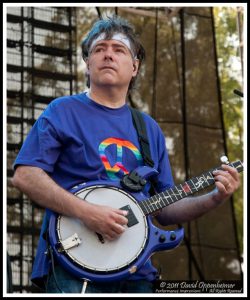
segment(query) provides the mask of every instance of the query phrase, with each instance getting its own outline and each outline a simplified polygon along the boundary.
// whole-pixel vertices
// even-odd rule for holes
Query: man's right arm
[[[12,179],[12,184],[28,196],[32,200],[42,207],[48,208],[60,214],[79,219],[83,221],[89,228],[103,235],[108,239],[112,239],[118,237],[124,230],[123,225],[126,225],[127,220],[124,216],[124,211],[105,206],[95,205],[82,200],[61,187],[43,170],[37,167],[29,166],[18,166]]]

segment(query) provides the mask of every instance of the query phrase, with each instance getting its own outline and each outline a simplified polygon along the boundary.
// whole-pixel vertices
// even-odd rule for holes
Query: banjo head
[[[59,243],[61,250],[67,258],[77,266],[91,272],[99,273],[116,272],[127,267],[135,261],[141,254],[145,248],[148,238],[148,226],[147,219],[137,202],[132,196],[121,189],[114,186],[96,185],[94,186],[86,187],[76,192],[75,195],[84,200],[94,204],[104,205],[119,209],[129,209],[128,224],[124,233],[118,238],[112,241],[108,241],[98,234],[90,230],[84,223],[77,219],[61,215],[57,218],[56,229]]]

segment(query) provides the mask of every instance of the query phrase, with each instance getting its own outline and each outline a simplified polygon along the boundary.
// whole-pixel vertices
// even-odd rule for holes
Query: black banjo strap
[[[140,111],[129,106],[129,108],[131,112],[134,126],[137,132],[138,137],[141,148],[141,154],[143,158],[145,164],[149,166],[149,167],[153,167],[154,166],[154,162],[151,157],[150,147],[147,132],[146,125],[142,114]],[[151,187],[150,194],[154,194],[155,193],[155,189],[156,181],[152,179],[151,180]]]
[[[129,107],[131,111],[133,120],[133,123],[138,135],[139,142],[141,147],[141,153],[144,161],[148,166],[153,167],[154,165],[154,163],[151,157],[151,155],[149,143],[147,134],[146,125],[142,115],[140,111],[131,107]]]

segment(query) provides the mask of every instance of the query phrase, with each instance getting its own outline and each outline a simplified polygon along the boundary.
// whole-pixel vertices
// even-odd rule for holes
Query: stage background
[[[178,7],[174,8],[160,7],[77,7],[8,7],[7,12],[7,249],[11,263],[12,289],[16,293],[41,292],[32,285],[29,279],[35,254],[44,211],[10,184],[10,180],[13,175],[12,164],[32,125],[48,104],[57,97],[80,92],[86,89],[85,66],[81,58],[80,47],[81,41],[93,23],[99,18],[115,13],[128,19],[134,26],[146,50],[146,61],[143,65],[136,87],[128,99],[130,105],[148,113],[159,123],[166,137],[166,143],[176,184],[220,165],[220,156],[228,153],[223,106],[219,73],[213,7]],[[185,229],[185,239],[178,248],[168,252],[156,253],[153,257],[153,263],[159,269],[162,280],[192,280],[196,279],[209,280],[233,280],[242,278],[241,259],[241,250],[234,203],[241,201],[233,198],[222,206],[193,222],[181,224]],[[243,156],[241,144],[238,145],[239,160]],[[239,88],[237,81],[234,88]]]

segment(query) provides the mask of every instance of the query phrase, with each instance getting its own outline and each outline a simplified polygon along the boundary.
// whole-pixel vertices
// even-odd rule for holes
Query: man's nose
[[[108,59],[113,60],[113,50],[111,48],[107,48],[104,53],[104,59]]]

